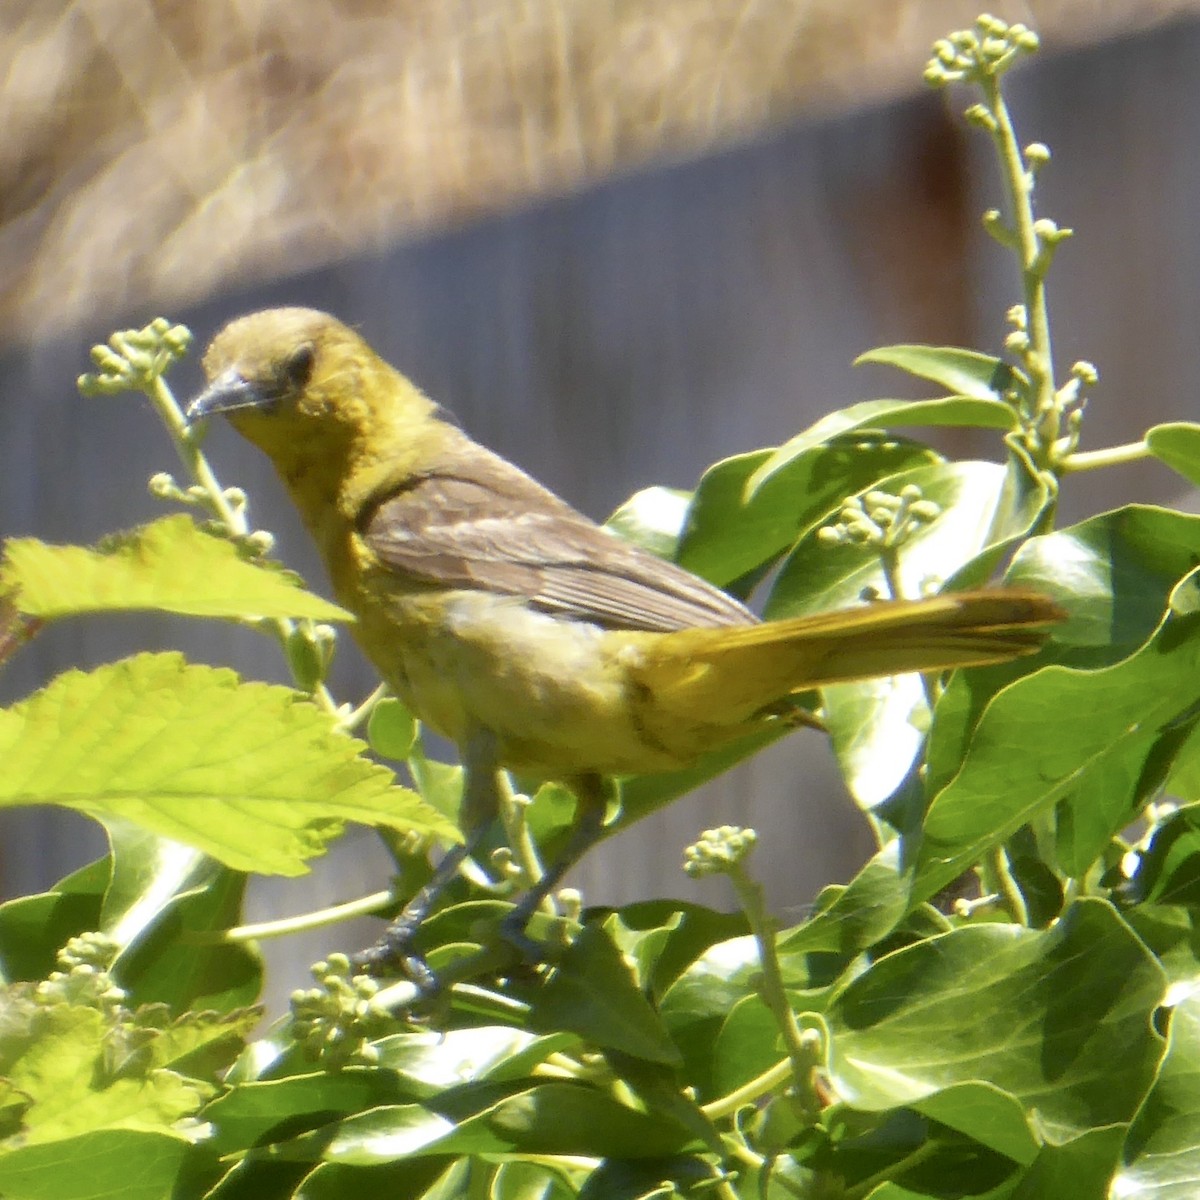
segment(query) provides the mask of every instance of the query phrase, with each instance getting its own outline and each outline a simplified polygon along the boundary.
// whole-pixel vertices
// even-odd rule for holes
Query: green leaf
[[[374,1043],[378,1065],[390,1069],[404,1083],[407,1096],[414,1099],[423,1099],[463,1084],[488,1080],[505,1080],[526,1075],[542,1060],[576,1041],[569,1034],[557,1031],[545,1036],[502,1025],[484,1025],[433,1032],[401,1033],[382,1038]]]
[[[1118,1197],[1118,1192],[1111,1190],[1114,1171],[1119,1162],[1126,1129],[1121,1123],[1088,1130],[1076,1137],[1044,1145],[1012,1196],[1012,1200],[1045,1200],[1048,1196],[1058,1200],[1094,1200],[1102,1196]]]
[[[639,989],[630,970],[607,932],[596,924],[587,924],[567,949],[554,974],[540,990],[529,1017],[529,1027],[544,1032],[567,1030],[597,1044],[657,1063],[678,1064],[681,1058],[660,1020]]]
[[[410,792],[393,785],[391,772],[358,756],[362,744],[338,731],[329,717],[289,688],[240,681],[232,671],[187,664],[178,654],[144,654],[88,672],[68,671],[43,690],[0,715],[0,754],[6,769],[0,780],[0,806],[56,803],[101,819],[122,819],[201,850],[236,870],[294,875],[339,832],[344,819],[455,838],[458,831]]]
[[[459,1200],[470,1160],[458,1158],[449,1169],[438,1159],[420,1159],[377,1164],[372,1166],[353,1166],[337,1163],[322,1163],[306,1174],[294,1193],[289,1189],[284,1195],[294,1195],[297,1200],[362,1200],[367,1197],[392,1198],[407,1200]],[[242,1200],[260,1200],[261,1191],[251,1190],[242,1193]],[[451,1190],[442,1190],[447,1182]],[[569,1194],[565,1194],[562,1200],[569,1200]]]
[[[879,482],[880,489],[895,493],[912,484],[941,509],[940,515],[916,531],[900,550],[898,572],[901,593],[909,597],[920,596],[994,545],[1006,542],[1029,527],[1044,503],[1044,490],[1029,491],[1026,503],[1014,502],[1014,473],[1023,468],[968,462],[927,465]],[[822,688],[826,723],[848,787],[861,807],[873,808],[895,793],[922,748],[929,719],[927,696],[920,676],[909,673]],[[836,510],[807,532],[783,563],[765,607],[766,618],[777,619],[854,606],[866,595],[890,595],[890,588],[877,549],[861,545],[828,546],[818,539],[819,527],[836,515]]]
[[[927,899],[996,845],[1067,797],[1086,794],[1091,781],[1112,770],[1128,781],[1136,777],[1138,760],[1159,772],[1163,764],[1152,761],[1160,744],[1173,745],[1178,721],[1191,721],[1200,698],[1200,616],[1178,617],[1169,614],[1154,637],[1137,653],[1110,668],[1089,672],[1051,665],[999,692],[979,718],[957,774],[935,796],[927,812],[914,887],[914,900]],[[1134,816],[1135,789],[1128,790],[1120,804],[1108,799],[1113,833]]]
[[[1200,905],[1200,804],[1191,804],[1171,813],[1154,831],[1148,846],[1139,856],[1137,868],[1129,884],[1129,890],[1139,901],[1170,905]]]
[[[123,1130],[104,1130],[50,1143],[24,1146],[0,1155],[0,1193],[8,1200],[163,1200],[170,1196],[190,1146],[184,1139],[164,1133]]]
[[[767,449],[722,460],[705,472],[694,494],[678,550],[678,563],[722,587],[769,563],[791,545],[798,533],[836,507],[844,498],[869,489],[880,480],[915,467],[940,462],[940,456],[924,445],[868,430],[839,437],[810,448],[774,474],[748,499],[746,493],[747,480],[773,453]]]
[[[95,925],[123,948],[112,969],[134,1004],[166,1003],[179,1012],[190,1007],[228,1012],[256,1001],[262,984],[262,959],[254,946],[204,937],[240,923],[246,876],[185,845],[155,836],[126,822],[110,819],[105,823],[110,845],[111,874],[100,919]]]
[[[1200,995],[1188,995],[1171,1012],[1167,1054],[1159,1074],[1130,1131],[1125,1152],[1125,1165],[1114,1180],[1111,1195],[1126,1200],[1194,1200],[1200,1175]]]
[[[816,951],[830,951],[845,955],[851,955],[879,941],[895,928],[912,906],[910,899],[910,883],[906,869],[901,866],[902,842],[897,838],[877,852],[845,887],[828,887],[818,899],[816,913],[803,924],[779,936],[779,953],[792,955]]]
[[[1023,1165],[1031,1164],[1038,1154],[1039,1141],[1021,1104],[1013,1095],[989,1083],[973,1081],[951,1085],[915,1102],[911,1107],[924,1115],[962,1133],[983,1145]]]
[[[104,611],[155,610],[194,616],[238,619],[249,616],[310,618],[325,621],[353,619],[345,610],[300,588],[298,578],[280,568],[248,562],[230,540],[203,532],[188,515],[175,515],[109,538],[94,549],[76,546],[52,546],[31,538],[9,539],[0,569],[0,591],[11,592],[21,613],[46,619]]]
[[[409,1098],[398,1077],[391,1071],[372,1068],[346,1067],[336,1073],[318,1072],[278,1080],[241,1084],[208,1104],[200,1115],[214,1127],[212,1148],[221,1155],[290,1139],[307,1130],[322,1126],[343,1115],[349,1115],[382,1105],[395,1104]]]
[[[778,721],[760,731],[727,743],[707,753],[690,766],[681,770],[629,777],[619,780],[620,809],[616,818],[605,826],[602,837],[609,837],[650,813],[656,811],[783,737],[794,730],[794,726],[785,721]],[[556,848],[553,844],[549,848],[551,855]]]
[[[0,905],[0,964],[4,982],[44,979],[51,971],[57,969],[56,954],[70,938],[99,928],[103,898],[109,882],[111,861],[107,858],[96,861],[66,877],[46,893],[21,897]]]
[[[1153,426],[1145,435],[1146,445],[1154,456],[1193,484],[1200,485],[1200,424],[1185,422],[1175,422]]]
[[[1178,580],[1193,568],[1200,550],[1200,518],[1155,507],[1130,505],[1047,535],[1031,538],[1017,553],[1004,581],[1007,585],[1035,590],[1059,602],[1069,615],[1037,657],[955,674],[939,702],[927,756],[931,789],[941,788],[961,764],[971,732],[985,706],[1001,688],[1036,667],[1053,663],[1082,668],[1109,667],[1135,652],[1155,632]]]
[[[688,1139],[679,1127],[652,1114],[640,1113],[587,1086],[570,1083],[544,1083],[476,1108],[477,1096],[469,1090],[442,1097],[438,1111],[418,1105],[381,1106],[350,1117],[326,1129],[272,1147],[272,1154],[282,1160],[329,1161],[364,1165],[411,1156],[463,1154],[573,1155],[599,1157],[659,1157],[677,1152]]]
[[[998,399],[957,395],[943,398],[916,401],[893,399],[864,401],[828,415],[777,449],[751,475],[746,484],[746,496],[751,497],[776,473],[811,448],[831,441],[834,437],[864,428],[876,429],[909,426],[964,426],[1009,430],[1016,426],[1016,418],[1012,408]]]
[[[371,711],[367,726],[367,740],[375,754],[397,761],[405,761],[412,752],[418,732],[416,720],[404,704],[393,697],[386,697],[377,702]]]
[[[1058,1141],[1093,1127],[1130,1120],[1153,1074],[1163,1048],[1150,1020],[1164,993],[1166,980],[1152,956],[1106,902],[1087,900],[1076,903],[1053,928],[1045,932],[995,924],[966,927],[915,944],[879,959],[834,997],[826,1014],[832,1037],[830,1071],[835,1090],[854,1108],[877,1111],[917,1103],[950,1086],[981,1080],[1012,1095],[1038,1119],[1043,1135]]]
[[[670,560],[674,558],[691,497],[690,492],[661,486],[641,489],[614,511],[605,523],[605,527],[622,537],[661,558]]]
[[[113,1024],[96,1008],[62,1003],[30,1012],[23,1027],[14,1023],[14,1012],[9,1009],[0,1067],[8,1083],[30,1099],[23,1116],[21,1137],[23,1144],[54,1142],[99,1129],[169,1130],[176,1121],[197,1111],[209,1089],[172,1071],[150,1066],[152,1055],[144,1069],[116,1074],[110,1064],[113,1053]]]
[[[939,347],[917,344],[900,344],[873,349],[859,356],[854,365],[877,364],[893,366],[909,374],[942,385],[948,393],[994,402],[1010,385],[1015,373],[1010,365],[994,356],[956,347]]]

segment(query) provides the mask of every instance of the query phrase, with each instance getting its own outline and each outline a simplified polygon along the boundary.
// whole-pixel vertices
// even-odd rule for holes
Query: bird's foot
[[[397,973],[412,982],[424,999],[434,1000],[441,994],[442,986],[436,974],[422,955],[414,950],[412,943],[425,913],[403,912],[387,929],[382,937],[373,945],[351,956],[350,961],[353,968],[373,977]]]

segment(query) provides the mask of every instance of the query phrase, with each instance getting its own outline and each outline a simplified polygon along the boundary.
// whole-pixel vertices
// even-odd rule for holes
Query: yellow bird
[[[496,814],[496,770],[567,784],[577,795],[576,831],[567,853],[515,911],[521,927],[602,826],[605,776],[672,770],[775,719],[789,694],[836,682],[1002,661],[1037,649],[1062,612],[1036,593],[998,590],[951,594],[916,601],[880,602],[835,612],[764,623],[724,591],[600,528],[506,460],[473,441],[413,384],[374,353],[359,335],[328,314],[304,308],[279,308],[240,317],[220,330],[203,357],[208,386],[187,409],[191,422],[219,412],[272,460],[320,551],[339,602],[356,616],[355,636],[390,688],[424,722],[459,745],[468,772],[463,814],[468,844],[447,857],[434,880],[362,962],[373,968],[405,958],[404,943]]]

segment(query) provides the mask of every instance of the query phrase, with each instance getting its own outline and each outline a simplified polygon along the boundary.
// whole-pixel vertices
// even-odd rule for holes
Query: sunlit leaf
[[[10,592],[18,609],[27,616],[50,618],[105,611],[153,610],[205,617],[307,617],[323,621],[352,619],[346,611],[302,589],[296,576],[270,565],[247,561],[230,540],[203,532],[188,515],[167,516],[130,532],[111,536],[95,548],[65,545],[49,545],[32,538],[9,539],[0,569],[0,591]]]
[[[87,672],[69,671],[43,690],[0,715],[0,753],[6,768],[0,779],[0,806],[57,803],[100,819],[118,818],[196,848],[236,869],[281,874],[301,874],[306,859],[320,853],[346,820],[455,837],[454,828],[408,790],[394,786],[390,772],[360,756],[361,743],[337,731],[330,718],[293,690],[271,685],[241,682],[232,671],[187,664],[180,654],[145,654]]]

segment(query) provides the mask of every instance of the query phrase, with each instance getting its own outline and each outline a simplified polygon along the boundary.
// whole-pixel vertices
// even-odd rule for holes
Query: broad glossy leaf
[[[842,955],[851,955],[879,941],[894,929],[911,907],[908,868],[903,862],[904,844],[897,838],[877,852],[844,888],[828,888],[819,899],[817,912],[805,923],[779,936],[780,954],[793,955],[815,951],[832,951]]]
[[[1027,491],[1028,503],[1013,503],[1015,466],[968,462],[942,463],[916,469],[880,482],[880,489],[895,494],[908,485],[919,487],[924,497],[940,506],[941,514],[912,535],[900,553],[898,573],[903,596],[918,597],[996,544],[1005,544],[1028,528],[1044,504],[1043,492]],[[847,784],[860,805],[871,808],[883,802],[899,787],[921,749],[929,719],[926,692],[919,675],[886,676],[886,656],[880,652],[880,678],[823,688],[827,725]],[[765,609],[769,620],[857,605],[864,595],[888,596],[891,591],[876,549],[860,545],[830,546],[819,541],[816,526],[803,537],[781,567]]]
[[[608,837],[692,790],[795,730],[795,725],[781,720],[758,732],[724,745],[706,754],[691,766],[677,771],[627,777],[619,780],[620,808],[617,816],[604,827],[603,836]],[[550,854],[554,853],[556,845],[551,843]]]
[[[1029,1165],[1038,1155],[1039,1141],[1021,1104],[1012,1094],[989,1083],[973,1082],[953,1084],[913,1103],[915,1110],[957,1131],[1019,1163]]]
[[[981,1080],[1012,1095],[1058,1140],[1094,1127],[1130,1119],[1155,1071],[1162,1047],[1150,1020],[1165,991],[1165,976],[1145,947],[1106,903],[1089,899],[1075,904],[1053,928],[1045,932],[1000,925],[971,925],[881,957],[833,998],[826,1016],[832,1036],[830,1072],[835,1091],[857,1109],[878,1110],[917,1103],[949,1086]]]
[[[1189,995],[1171,1011],[1167,1054],[1158,1076],[1130,1131],[1125,1152],[1125,1165],[1115,1180],[1111,1195],[1122,1200],[1193,1200],[1200,1185],[1200,995]]]
[[[995,696],[976,724],[958,772],[934,798],[927,813],[913,898],[928,898],[986,852],[1065,798],[1084,794],[1093,775],[1116,769],[1130,777],[1136,757],[1149,764],[1164,738],[1170,746],[1179,720],[1191,720],[1200,697],[1200,615],[1188,617],[1168,616],[1152,639],[1131,657],[1111,667],[1090,672],[1053,665],[1015,682]],[[1122,809],[1128,815],[1133,798]]]
[[[189,664],[178,654],[144,654],[85,673],[72,670],[0,716],[0,753],[6,768],[0,780],[0,805],[61,804],[99,819],[125,819],[159,835],[188,844],[237,869],[291,875],[303,873],[305,860],[321,852],[345,820],[456,837],[456,829],[406,789],[393,786],[391,772],[359,756],[362,744],[336,730],[330,717],[288,688],[240,681],[232,671]]]
[[[605,526],[623,538],[664,559],[672,559],[675,555],[692,496],[690,492],[661,486],[654,486],[638,491],[620,506],[605,522]]]
[[[485,1080],[514,1078],[529,1073],[541,1060],[575,1040],[562,1032],[541,1037],[521,1029],[500,1025],[484,1025],[434,1032],[411,1032],[395,1034],[375,1042],[379,1065],[395,1072],[411,1098],[420,1099],[463,1084]],[[519,1065],[515,1074],[511,1065],[515,1062]]]
[[[961,763],[971,731],[986,703],[1005,685],[1036,667],[1053,663],[1082,668],[1109,667],[1133,653],[1155,632],[1178,580],[1193,568],[1200,550],[1200,517],[1149,506],[1130,505],[1046,535],[1031,538],[1016,554],[1004,582],[1008,585],[1036,590],[1060,602],[1069,619],[1055,628],[1049,641],[1035,658],[955,674],[939,702],[927,756],[930,785],[935,790],[945,784]]]
[[[1139,857],[1137,869],[1130,883],[1130,891],[1141,902],[1168,905],[1200,905],[1200,804],[1191,804],[1171,813],[1154,831],[1149,844]]]
[[[764,450],[727,458],[707,470],[699,483],[687,515],[677,557],[682,566],[723,587],[770,562],[790,546],[798,533],[847,497],[872,487],[877,481],[906,470],[940,461],[940,456],[924,445],[878,432],[864,431],[841,436],[810,448],[772,476],[749,499],[746,495],[746,482],[773,452]]]
[[[768,459],[756,468],[747,481],[746,496],[751,497],[776,473],[812,447],[827,443],[837,436],[865,428],[878,429],[911,426],[964,426],[1008,430],[1015,426],[1015,416],[1011,407],[998,399],[957,395],[928,400],[881,399],[861,402],[829,414],[773,452]]]
[[[17,980],[41,980],[56,968],[56,954],[70,938],[99,928],[101,910],[110,875],[111,862],[107,857],[95,861],[68,876],[45,893],[20,897],[0,905],[0,965],[5,983]]]
[[[207,1105],[201,1117],[213,1125],[213,1148],[224,1155],[256,1146],[293,1138],[302,1131],[322,1126],[342,1115],[348,1115],[384,1104],[394,1104],[410,1097],[396,1075],[392,1071],[350,1066],[336,1072],[315,1072],[278,1080],[240,1084]]]
[[[957,347],[941,347],[918,344],[899,344],[873,349],[859,356],[854,365],[878,364],[895,367],[909,374],[941,385],[950,393],[986,400],[996,400],[1010,384],[1015,373],[1009,364],[995,356]]]
[[[1145,436],[1145,442],[1153,455],[1192,483],[1200,486],[1200,424],[1185,422],[1174,422],[1152,427]]]
[[[246,878],[193,848],[153,835],[124,821],[106,821],[112,868],[99,927],[122,948],[113,970],[134,1004],[165,1003],[178,1012],[189,1008],[227,1012],[255,1002],[262,984],[262,959],[253,945],[206,940],[205,936],[240,923]]]
[[[546,1033],[565,1029],[601,1046],[656,1063],[677,1064],[682,1060],[658,1017],[639,988],[629,968],[610,937],[601,926],[589,923],[569,946],[552,977],[541,988],[528,1019],[531,1028]]]
[[[203,532],[188,515],[165,517],[131,532],[112,536],[93,549],[79,546],[52,546],[31,538],[9,540],[0,570],[0,591],[11,592],[21,613],[46,619],[104,611],[155,610],[194,616],[240,619],[248,616],[309,618],[324,621],[353,619],[345,610],[301,588],[297,577],[276,567],[247,561],[230,540]]]
[[[371,1164],[412,1156],[455,1154],[573,1155],[599,1157],[661,1157],[680,1150],[688,1139],[677,1125],[621,1105],[606,1095],[587,1086],[568,1083],[544,1083],[476,1108],[472,1096],[446,1097],[439,1112],[417,1105],[381,1106],[339,1122],[336,1126],[275,1146],[272,1151],[281,1159]]]
[[[440,1159],[425,1158],[363,1166],[354,1166],[338,1163],[322,1163],[308,1173],[293,1191],[289,1188],[283,1195],[296,1200],[363,1200],[368,1197],[394,1197],[406,1200],[459,1200],[469,1164],[467,1159],[459,1159],[448,1169]],[[241,1200],[259,1200],[260,1193],[256,1189],[243,1193]]]
[[[1120,1161],[1126,1127],[1122,1124],[1113,1124],[1088,1130],[1075,1137],[1046,1143],[1012,1195],[1012,1200],[1092,1200],[1102,1196],[1110,1196],[1117,1200],[1118,1192],[1110,1190],[1115,1169]]]

